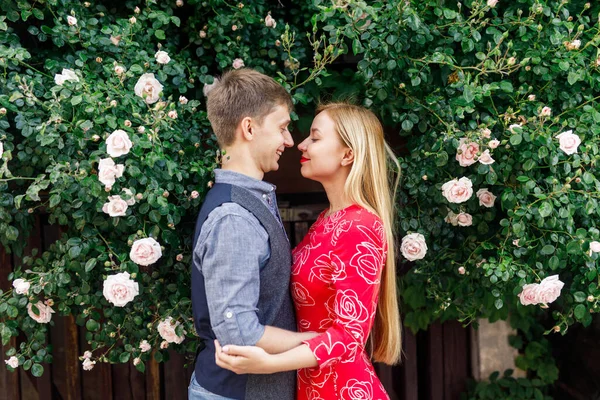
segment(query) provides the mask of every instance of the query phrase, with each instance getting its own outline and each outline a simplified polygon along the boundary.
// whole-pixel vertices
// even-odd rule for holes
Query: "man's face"
[[[289,111],[287,107],[279,105],[264,118],[262,124],[253,127],[254,138],[252,142],[252,154],[257,166],[263,173],[278,170],[279,166],[278,162],[282,154],[286,147],[292,147],[294,143],[288,128],[290,121]]]

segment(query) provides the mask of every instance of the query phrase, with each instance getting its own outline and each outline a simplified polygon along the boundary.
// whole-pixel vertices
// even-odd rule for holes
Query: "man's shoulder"
[[[216,226],[221,225],[233,226],[239,231],[245,231],[245,228],[250,228],[254,231],[257,230],[266,232],[256,217],[249,211],[240,205],[234,202],[226,202],[215,208],[209,213],[202,229],[203,232],[207,232],[211,230]]]

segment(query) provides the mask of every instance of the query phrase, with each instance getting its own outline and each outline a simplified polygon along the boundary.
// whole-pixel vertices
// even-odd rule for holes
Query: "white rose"
[[[140,265],[147,266],[152,264],[156,262],[162,255],[160,244],[156,240],[152,238],[143,238],[145,239],[140,239],[134,242],[129,255],[132,261]]]
[[[39,323],[46,323],[50,322],[52,315],[55,311],[49,306],[45,305],[42,301],[38,301],[35,305],[39,312],[37,315],[32,308],[33,305],[31,303],[27,304],[28,315],[34,320]]]
[[[12,356],[7,360],[5,360],[5,364],[13,368],[14,369],[18,368],[19,364],[18,358],[16,356]]]
[[[118,46],[121,39],[121,37],[120,35],[115,37],[111,35],[110,38],[111,43],[115,45],[116,46]]]
[[[424,258],[427,252],[427,245],[425,239],[423,235],[419,233],[413,233],[403,237],[400,249],[402,254],[407,260],[412,261],[418,260]]]
[[[100,160],[98,167],[98,175],[99,181],[107,187],[111,187],[115,184],[116,178],[122,177],[125,168],[123,164],[115,164],[114,160],[110,158],[106,158]]]
[[[125,216],[128,206],[127,202],[118,195],[108,197],[109,202],[104,204],[102,210],[104,213],[108,214],[113,217]]]
[[[486,188],[482,188],[477,191],[476,194],[479,200],[479,205],[482,206],[489,208],[493,207],[494,205],[495,200],[497,197]]]
[[[591,256],[593,252],[597,253],[600,252],[600,242],[596,241],[592,241],[590,244],[590,246],[589,255]]]
[[[92,370],[93,369],[95,364],[96,364],[96,361],[93,361],[87,358],[83,360],[83,370],[88,371]]]
[[[492,164],[496,161],[491,157],[489,150],[485,150],[479,157],[478,160],[481,164],[488,165]]]
[[[121,272],[107,277],[103,284],[103,295],[107,301],[118,307],[123,307],[135,298],[139,293],[139,287],[138,283],[130,278],[130,274],[127,272]]]
[[[68,25],[73,26],[77,24],[77,20],[76,18],[72,16],[68,16],[67,19]]]
[[[540,116],[545,116],[547,117],[551,115],[551,108],[546,106],[544,107],[543,107],[540,113]]]
[[[472,217],[471,215],[467,213],[462,212],[457,215],[456,219],[459,226],[464,226],[462,227],[471,226],[472,224]]]
[[[176,110],[172,110],[168,112],[168,117],[174,119],[175,119],[179,116],[178,115]]]
[[[464,275],[466,273],[466,269],[462,266],[458,268],[458,272],[460,275]]]
[[[460,180],[456,179],[446,182],[441,188],[443,196],[451,203],[461,203],[466,201],[473,195],[472,183],[470,179],[466,177],[462,177]]]
[[[528,97],[528,100],[531,101],[535,101],[536,99],[536,95],[532,94],[531,93]]]
[[[56,74],[54,78],[56,84],[58,85],[62,85],[67,81],[74,81],[79,82],[79,79],[75,73],[75,72],[69,69],[63,69],[61,73],[62,74]]]
[[[128,154],[132,147],[132,143],[127,133],[122,130],[118,129],[113,131],[106,140],[107,149],[107,153],[112,157],[117,157]]]
[[[239,58],[235,58],[232,63],[232,67],[235,69],[238,69],[244,67],[245,65],[243,60]]]
[[[83,358],[91,358],[92,356],[92,352],[90,351],[85,351],[83,355]]]
[[[158,101],[163,88],[163,85],[155,78],[153,73],[146,73],[141,76],[135,86],[134,91],[136,95],[143,98],[147,104],[152,104]]]
[[[537,295],[537,289],[539,285],[534,283],[535,284],[528,284],[524,285],[521,292],[518,296],[521,304],[525,306],[538,304]]]
[[[158,324],[157,330],[160,336],[168,343],[174,343],[178,344],[182,343],[185,338],[185,332],[184,330],[182,336],[178,336],[176,333],[176,328],[180,325],[180,321],[173,321],[173,318],[169,316]],[[162,343],[161,346],[162,349]]]
[[[546,304],[554,302],[560,295],[561,290],[565,284],[559,280],[559,275],[553,275],[542,280],[539,285],[537,289],[537,298],[538,303]]]
[[[203,91],[204,96],[206,97],[216,86],[219,82],[219,80],[218,78],[214,78],[214,80],[212,84],[204,84]]]
[[[179,99],[179,103],[183,105],[184,105],[188,103],[188,99],[184,96],[180,96]]]
[[[19,278],[20,279],[15,279],[13,282],[13,286],[17,294],[22,294],[26,295],[29,293],[30,283],[27,281],[23,279]]]
[[[206,32],[203,30],[202,29],[199,33],[199,37],[201,38],[205,38],[206,36]]]
[[[155,54],[155,58],[158,64],[165,64],[169,63],[171,59],[168,54],[167,52],[159,50]]]
[[[136,17],[134,16],[132,16],[129,20],[130,24],[135,24],[137,21]]]
[[[578,39],[577,39],[573,41],[572,40],[571,45],[572,49],[579,49],[581,44],[581,41]]]
[[[498,1],[499,0],[487,0],[487,5],[492,8],[494,8],[496,5]]]
[[[265,19],[265,26],[273,28],[277,27],[276,26],[276,21],[272,18],[270,14],[268,14]]]
[[[140,342],[139,349],[140,347],[141,352],[147,352],[151,350],[151,345],[146,341],[148,340],[142,340],[144,341]]]
[[[134,10],[134,13],[139,14],[140,12],[140,8],[136,6]]]
[[[488,146],[492,149],[498,148],[497,147],[500,145],[500,141],[496,139],[494,139],[488,142]]]
[[[488,128],[485,128],[481,129],[481,136],[484,138],[490,138],[491,136],[491,130]]]
[[[162,349],[165,349],[169,347],[169,342],[168,342],[165,340],[163,340],[160,345],[161,350]]]
[[[123,66],[117,65],[114,68],[114,72],[118,75],[125,73],[125,68]]]
[[[572,133],[572,130],[568,130],[556,136],[559,140],[559,145],[560,149],[568,155],[572,154],[577,153],[578,147],[581,143],[581,139],[576,135]]]

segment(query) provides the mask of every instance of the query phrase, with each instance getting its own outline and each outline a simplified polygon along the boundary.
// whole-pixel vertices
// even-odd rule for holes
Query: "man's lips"
[[[305,157],[301,157],[300,161],[301,163],[305,163],[305,162],[309,161],[309,159]]]

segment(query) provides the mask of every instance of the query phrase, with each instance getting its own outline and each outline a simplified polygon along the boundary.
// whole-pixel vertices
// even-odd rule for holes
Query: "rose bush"
[[[52,319],[52,313],[71,314],[85,327],[92,356],[82,359],[90,369],[97,362],[130,362],[142,371],[150,356],[162,362],[170,346],[192,354],[195,350],[189,295],[190,242],[195,214],[208,187],[217,149],[205,114],[204,99],[223,70],[248,66],[276,77],[291,93],[297,106],[296,126],[305,133],[318,99],[353,96],[380,115],[389,132],[405,137],[407,151],[401,154],[402,180],[398,211],[398,236],[402,258],[416,263],[401,282],[405,324],[413,330],[424,329],[435,319],[458,319],[467,323],[480,318],[509,319],[521,335],[512,343],[522,351],[516,363],[542,382],[534,388],[541,393],[558,375],[543,333],[564,332],[575,322],[588,326],[600,306],[598,283],[600,188],[598,177],[600,114],[597,97],[600,74],[598,17],[600,4],[583,2],[475,0],[457,3],[333,1],[297,2],[282,9],[276,1],[229,4],[217,1],[155,2],[103,2],[49,1],[32,4],[0,0],[0,154],[0,240],[4,247],[20,254],[36,213],[43,210],[52,222],[65,226],[65,235],[46,253],[25,259],[9,278],[22,280],[0,298],[0,333],[4,342],[22,332],[30,342],[6,355],[28,368],[50,358],[32,353],[31,348],[45,348],[46,325],[34,321]],[[124,289],[125,306],[118,307],[103,296],[101,287],[108,277],[125,272],[138,285],[139,295]],[[472,389],[472,398],[484,398],[486,391],[507,393],[520,385],[509,376]],[[296,286],[295,297],[310,302],[310,294]]]

